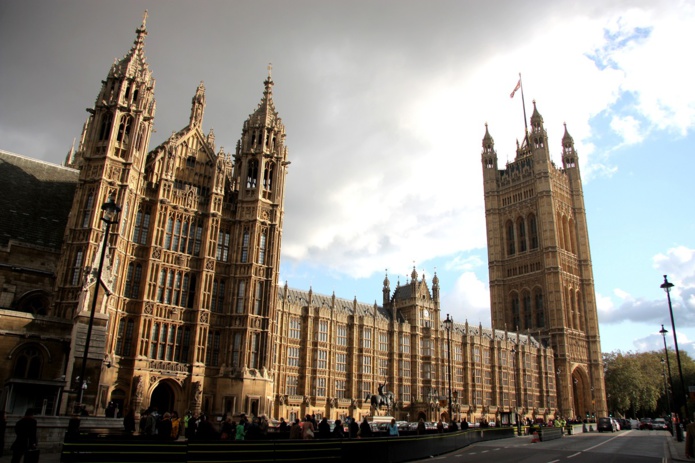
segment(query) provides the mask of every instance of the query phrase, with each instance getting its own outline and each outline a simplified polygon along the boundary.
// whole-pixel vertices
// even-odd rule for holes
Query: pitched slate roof
[[[0,150],[0,246],[7,246],[10,240],[47,248],[60,249],[75,191],[78,179],[79,171]]]
[[[349,315],[364,316],[375,316],[375,308],[373,304],[368,304],[335,297],[335,304],[333,307],[333,296],[330,296],[312,292],[311,297],[308,291],[289,288],[287,290],[287,302],[301,306],[308,306],[311,298],[311,307],[324,307],[328,309],[332,309]],[[392,319],[390,313],[381,306],[376,306],[376,315],[378,319],[388,320]],[[279,297],[282,301],[285,297],[285,288],[279,287]]]

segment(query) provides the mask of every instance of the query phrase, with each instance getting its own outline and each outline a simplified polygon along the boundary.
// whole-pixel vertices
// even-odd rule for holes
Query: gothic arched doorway
[[[572,373],[573,407],[574,416],[569,416],[565,418],[592,418],[595,413],[592,403],[591,390],[588,378],[585,372],[580,368],[576,368]]]
[[[152,393],[150,403],[150,408],[157,407],[158,412],[161,414],[168,412],[174,411],[175,398],[175,394],[171,386],[165,382],[160,382]]]

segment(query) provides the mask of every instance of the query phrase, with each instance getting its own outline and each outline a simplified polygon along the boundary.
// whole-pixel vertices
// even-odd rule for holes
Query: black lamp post
[[[98,292],[101,282],[101,278],[106,252],[108,245],[108,239],[111,225],[117,224],[116,216],[121,209],[115,202],[113,197],[109,197],[109,200],[101,206],[103,212],[101,220],[105,223],[105,228],[103,238],[103,244],[97,271],[95,285],[87,331],[81,368],[81,372],[79,378],[80,385],[78,391],[78,398],[77,402],[81,407],[84,393],[88,386],[86,375],[86,369],[94,319],[98,296]]]
[[[669,392],[670,386],[670,382],[667,382],[665,367],[665,360],[661,358],[662,368],[662,375],[664,379],[664,389],[666,394],[667,402],[667,407],[669,419],[669,424],[672,425],[671,416],[671,409],[670,390]]]
[[[451,379],[452,375],[451,358],[451,340],[450,335],[453,325],[453,318],[447,313],[447,319],[443,322],[447,333],[447,349],[448,357],[447,355],[448,365],[448,405],[449,423],[452,419],[452,392]]]
[[[672,378],[670,362],[666,342],[666,335],[668,332],[668,330],[665,330],[663,323],[662,328],[658,333],[662,334],[664,346],[665,357],[665,361],[667,366],[668,374],[668,385],[671,390],[673,390]],[[671,401],[669,397],[669,415],[670,415],[671,408],[672,410]],[[671,417],[669,416],[669,420],[671,421]]]
[[[682,409],[687,416],[687,409],[686,390],[682,370],[675,325],[670,294],[670,290],[674,285],[667,280],[667,275],[664,275],[664,283],[659,286],[666,292],[671,322],[672,326],[675,350],[679,373],[681,389],[680,400],[674,400],[680,413],[682,403]],[[677,437],[679,441],[683,441],[683,432],[681,423],[678,424],[677,431]],[[681,422],[684,417],[681,414]]]
[[[519,412],[520,407],[519,392],[519,388],[517,380],[518,376],[516,370],[516,359],[517,349],[513,345],[511,350],[512,358],[512,370],[514,377],[515,406],[515,410],[517,426],[517,431],[519,436],[523,435],[522,434],[521,426],[522,426],[520,413]]]

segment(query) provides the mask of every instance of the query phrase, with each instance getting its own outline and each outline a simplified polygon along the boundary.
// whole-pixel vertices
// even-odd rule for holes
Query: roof
[[[79,175],[77,170],[37,160],[0,150],[0,209],[3,215],[0,225],[0,246],[7,246],[11,240],[37,246],[60,250]]]
[[[364,316],[374,316],[376,311],[377,318],[389,321],[391,317],[390,313],[382,307],[372,304],[368,304],[341,298],[319,294],[313,292],[287,288],[287,293],[286,302],[302,306],[309,306],[309,301],[311,301],[310,306],[318,308],[324,307],[328,309],[335,310],[349,315]],[[281,287],[279,290],[279,300],[285,299],[285,289]]]

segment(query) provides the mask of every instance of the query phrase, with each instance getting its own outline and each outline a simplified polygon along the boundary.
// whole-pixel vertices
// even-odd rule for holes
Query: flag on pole
[[[521,85],[521,76],[518,82],[513,90],[510,95],[510,98],[513,98],[516,92],[520,89]]]

